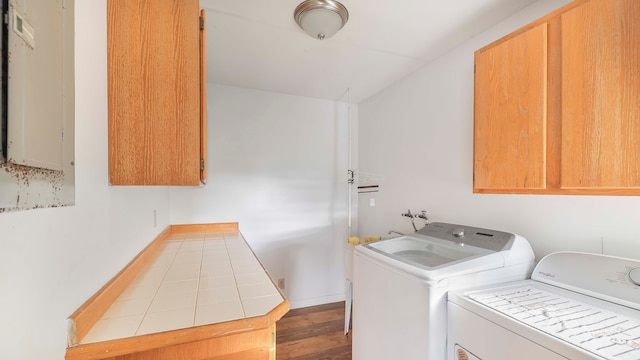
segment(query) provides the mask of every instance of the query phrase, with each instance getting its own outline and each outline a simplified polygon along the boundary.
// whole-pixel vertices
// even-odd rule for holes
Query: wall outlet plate
[[[18,36],[24,40],[26,44],[30,46],[32,49],[35,48],[35,31],[32,25],[20,14],[15,10],[13,10],[12,13],[13,26],[12,27],[13,31],[18,34]]]

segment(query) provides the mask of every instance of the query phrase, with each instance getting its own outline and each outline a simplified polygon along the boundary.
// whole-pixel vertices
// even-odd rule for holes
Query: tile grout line
[[[141,326],[148,314],[148,312],[160,289],[169,270],[173,264],[178,254],[182,248],[185,239],[180,240],[180,247],[176,251],[171,261],[167,267],[157,288],[154,293],[153,297],[147,306],[141,319],[135,331],[134,336],[138,336],[138,332]],[[166,248],[167,244],[165,243],[163,250]]]
[[[229,249],[227,245],[227,241],[226,236],[223,231],[223,236],[225,247],[230,264],[232,272],[236,290],[237,298],[240,304],[242,311],[243,318],[247,318],[246,313],[244,306],[244,304],[240,295],[240,292],[236,276],[236,272],[234,268],[233,261],[231,260],[231,256],[229,252]],[[238,230],[238,236],[242,237],[241,236],[240,232]]]
[[[196,321],[196,317],[198,305],[198,298],[200,282],[202,277],[202,271],[204,259],[204,247],[206,239],[206,231],[204,237],[202,240],[202,244],[200,256],[200,264],[196,286],[195,293],[195,297],[194,308],[193,313],[192,326],[195,326]]]

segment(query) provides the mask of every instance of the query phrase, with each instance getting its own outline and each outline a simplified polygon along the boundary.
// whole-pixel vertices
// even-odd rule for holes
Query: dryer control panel
[[[640,311],[640,303],[636,300],[640,298],[640,269],[640,261],[636,260],[598,254],[575,252],[556,252],[546,256],[536,266],[531,277],[534,280],[574,291],[601,299],[625,305]]]

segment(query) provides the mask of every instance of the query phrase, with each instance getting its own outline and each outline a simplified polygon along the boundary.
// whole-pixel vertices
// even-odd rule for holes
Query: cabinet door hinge
[[[200,171],[204,171],[205,169],[205,160],[203,159],[201,159],[200,164]]]
[[[201,15],[199,18],[200,29],[201,31],[205,29],[205,20]]]

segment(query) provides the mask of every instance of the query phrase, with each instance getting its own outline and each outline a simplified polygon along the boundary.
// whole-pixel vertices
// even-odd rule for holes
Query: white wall
[[[293,308],[297,307],[342,300],[344,295],[343,246],[347,237],[347,159],[348,105],[343,101],[329,101],[218,85],[208,84],[208,184],[200,188],[171,188],[171,224],[237,221],[244,236],[274,278],[285,278],[285,292]]]
[[[287,278],[286,292],[295,307],[339,300],[343,297],[342,246],[346,233],[346,104],[214,85],[209,87],[209,184],[203,188],[113,187],[107,186],[106,8],[106,0],[76,0],[76,206],[0,214],[0,359],[63,359],[66,345],[66,318],[106,282],[170,223],[238,221],[246,237],[274,276]],[[376,207],[369,207],[369,196],[360,195],[359,236],[384,234],[391,229],[410,231],[410,223],[399,215],[407,209],[427,209],[432,219],[514,231],[528,237],[539,256],[554,250],[568,249],[601,252],[629,256],[640,258],[640,197],[472,195],[473,51],[567,1],[542,1],[461,46],[410,77],[359,106],[359,170],[383,174],[382,191],[376,195]],[[152,210],[158,209],[158,227],[153,227]]]
[[[69,207],[40,209],[0,214],[0,359],[63,359],[66,347],[66,318],[118,272],[169,223],[169,196],[167,187],[149,188],[108,187],[107,137],[106,0],[76,0],[76,37],[75,41],[76,81],[76,205]],[[158,226],[154,228],[152,211],[158,209]]]
[[[565,4],[566,0],[542,0],[478,36],[473,38],[414,74],[359,105],[359,167],[361,171],[382,174],[382,190],[376,196],[376,207],[369,207],[369,196],[360,195],[359,208],[360,235],[386,235],[390,229],[412,231],[409,219],[399,216],[409,208],[413,211],[425,209],[433,220],[472,225],[515,232],[524,236],[531,242],[538,257],[553,251],[568,250],[585,251],[640,258],[640,197],[517,195],[484,195],[472,193],[473,119],[473,52],[491,42]]]

